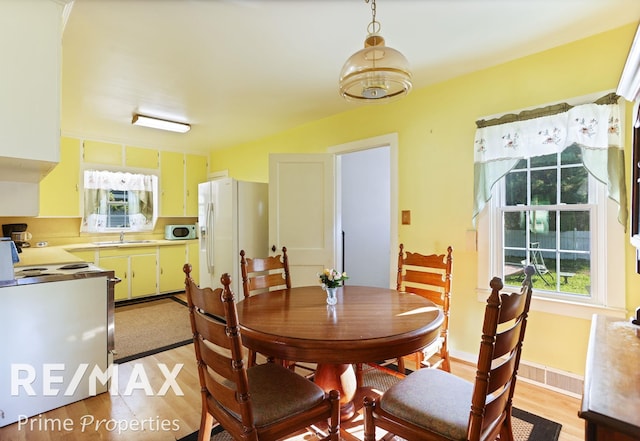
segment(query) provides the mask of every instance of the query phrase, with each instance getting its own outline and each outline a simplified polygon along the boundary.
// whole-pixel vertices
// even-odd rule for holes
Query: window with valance
[[[508,285],[520,285],[523,267],[532,264],[536,269],[534,280],[534,297],[619,308],[619,299],[613,301],[607,297],[620,275],[620,259],[624,259],[623,241],[628,217],[623,143],[622,138],[623,130],[617,94],[609,94],[594,102],[574,106],[564,103],[489,120],[478,120],[474,143],[474,223],[479,219],[479,280],[498,275]],[[619,223],[620,234],[611,234],[610,229]]]
[[[152,231],[157,219],[157,195],[158,183],[157,176],[122,172],[115,172],[103,170],[85,170],[84,175],[84,210],[81,228],[83,232],[143,231]]]

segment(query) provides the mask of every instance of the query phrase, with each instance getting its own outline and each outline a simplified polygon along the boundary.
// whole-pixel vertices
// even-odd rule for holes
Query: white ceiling
[[[344,61],[362,47],[371,17],[371,5],[360,0],[74,0],[63,37],[62,134],[158,148],[204,151],[245,142],[364,105],[344,102],[337,92],[337,80]],[[404,53],[411,65],[416,89],[640,20],[640,0],[377,0],[377,14],[387,45]],[[176,134],[130,125],[135,112],[192,123],[192,130],[186,134]]]

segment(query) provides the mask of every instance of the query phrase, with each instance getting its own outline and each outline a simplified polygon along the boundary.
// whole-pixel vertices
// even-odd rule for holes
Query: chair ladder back
[[[445,277],[446,275],[444,271],[439,273],[426,271],[425,267],[419,270],[409,268],[420,268],[418,267],[412,267],[404,264],[405,270],[403,277],[403,284],[410,283],[425,284],[444,289],[446,282]]]
[[[405,285],[403,288],[403,292],[412,293],[418,295],[427,299],[433,302],[437,305],[442,308],[444,307],[444,293],[439,291],[430,290],[409,285]]]
[[[448,313],[451,290],[452,258],[452,246],[447,247],[447,254],[438,255],[434,254],[428,256],[417,253],[407,252],[405,257],[404,244],[399,245],[397,284],[396,289],[400,291],[410,292],[424,296],[445,309],[445,314]]]
[[[435,254],[427,255],[405,251],[403,243],[399,245],[397,280],[396,289],[401,292],[413,293],[434,302],[442,311],[444,318],[440,331],[440,336],[438,340],[440,361],[430,364],[428,358],[435,353],[431,350],[425,354],[420,352],[416,353],[416,365],[421,366],[424,359],[430,367],[438,367],[450,372],[450,366],[448,344],[448,336],[452,270],[452,247],[448,246],[446,254]],[[404,362],[401,356],[398,360],[398,366],[400,370],[404,370]]]
[[[493,360],[497,359],[515,350],[520,342],[520,337],[523,323],[521,319],[515,321],[513,326],[496,334],[496,339],[493,350]]]
[[[508,383],[512,375],[515,365],[516,360],[515,353],[513,353],[500,364],[492,369],[490,370],[489,383],[487,390],[487,394],[494,394]]]
[[[281,287],[285,288],[287,282],[285,277],[283,273],[273,273],[271,274],[259,275],[249,278],[248,281],[249,293],[260,290],[265,290],[269,288]]]
[[[289,269],[287,252],[286,247],[282,247],[282,255],[272,256],[265,258],[249,258],[245,256],[245,251],[241,250],[240,254],[241,258],[241,269],[243,290],[244,298],[248,297],[252,294],[272,288],[291,288],[291,283]]]
[[[199,288],[190,276],[191,267],[188,263],[183,268],[186,275],[185,286],[192,330],[202,396],[203,412],[206,412],[206,403],[215,396],[221,413],[234,412],[240,416],[243,423],[241,430],[252,425],[253,413],[249,397],[249,389],[247,373],[244,365],[242,345],[234,297],[230,287],[231,279],[227,273],[221,277],[223,289]],[[229,416],[226,427],[239,423]],[[216,418],[223,418],[220,413]]]
[[[532,292],[531,277],[536,270],[529,265],[525,270],[526,277],[519,293],[504,294],[500,293],[504,286],[500,278],[494,277],[490,283],[492,290],[486,305],[476,376],[469,419],[468,440],[495,439],[502,429],[504,420],[510,416],[513,395],[526,323]],[[504,314],[502,310],[503,304],[505,308]],[[502,325],[498,333],[498,325]]]

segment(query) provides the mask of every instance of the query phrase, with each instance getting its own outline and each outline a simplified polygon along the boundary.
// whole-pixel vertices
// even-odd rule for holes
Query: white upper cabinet
[[[1,0],[0,5],[0,45],[2,80],[0,84],[0,196],[0,215],[38,215],[38,183],[59,161],[60,154],[59,143],[60,139],[61,43],[63,20],[64,0]],[[7,195],[7,191],[12,191],[12,196]]]

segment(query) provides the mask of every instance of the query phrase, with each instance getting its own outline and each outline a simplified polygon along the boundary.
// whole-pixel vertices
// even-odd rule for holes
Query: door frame
[[[334,225],[336,229],[335,240],[336,240],[335,247],[336,259],[338,258],[338,254],[342,249],[341,238],[341,234],[337,234],[342,230],[341,219],[341,194],[342,196],[341,183],[340,163],[338,156],[349,153],[382,147],[389,147],[390,165],[390,229],[389,274],[390,288],[395,290],[396,286],[397,272],[396,259],[399,239],[398,234],[398,133],[390,133],[383,135],[359,140],[347,143],[331,146],[327,150],[327,152],[333,154],[336,159],[335,188],[336,193],[335,198],[335,216]]]

